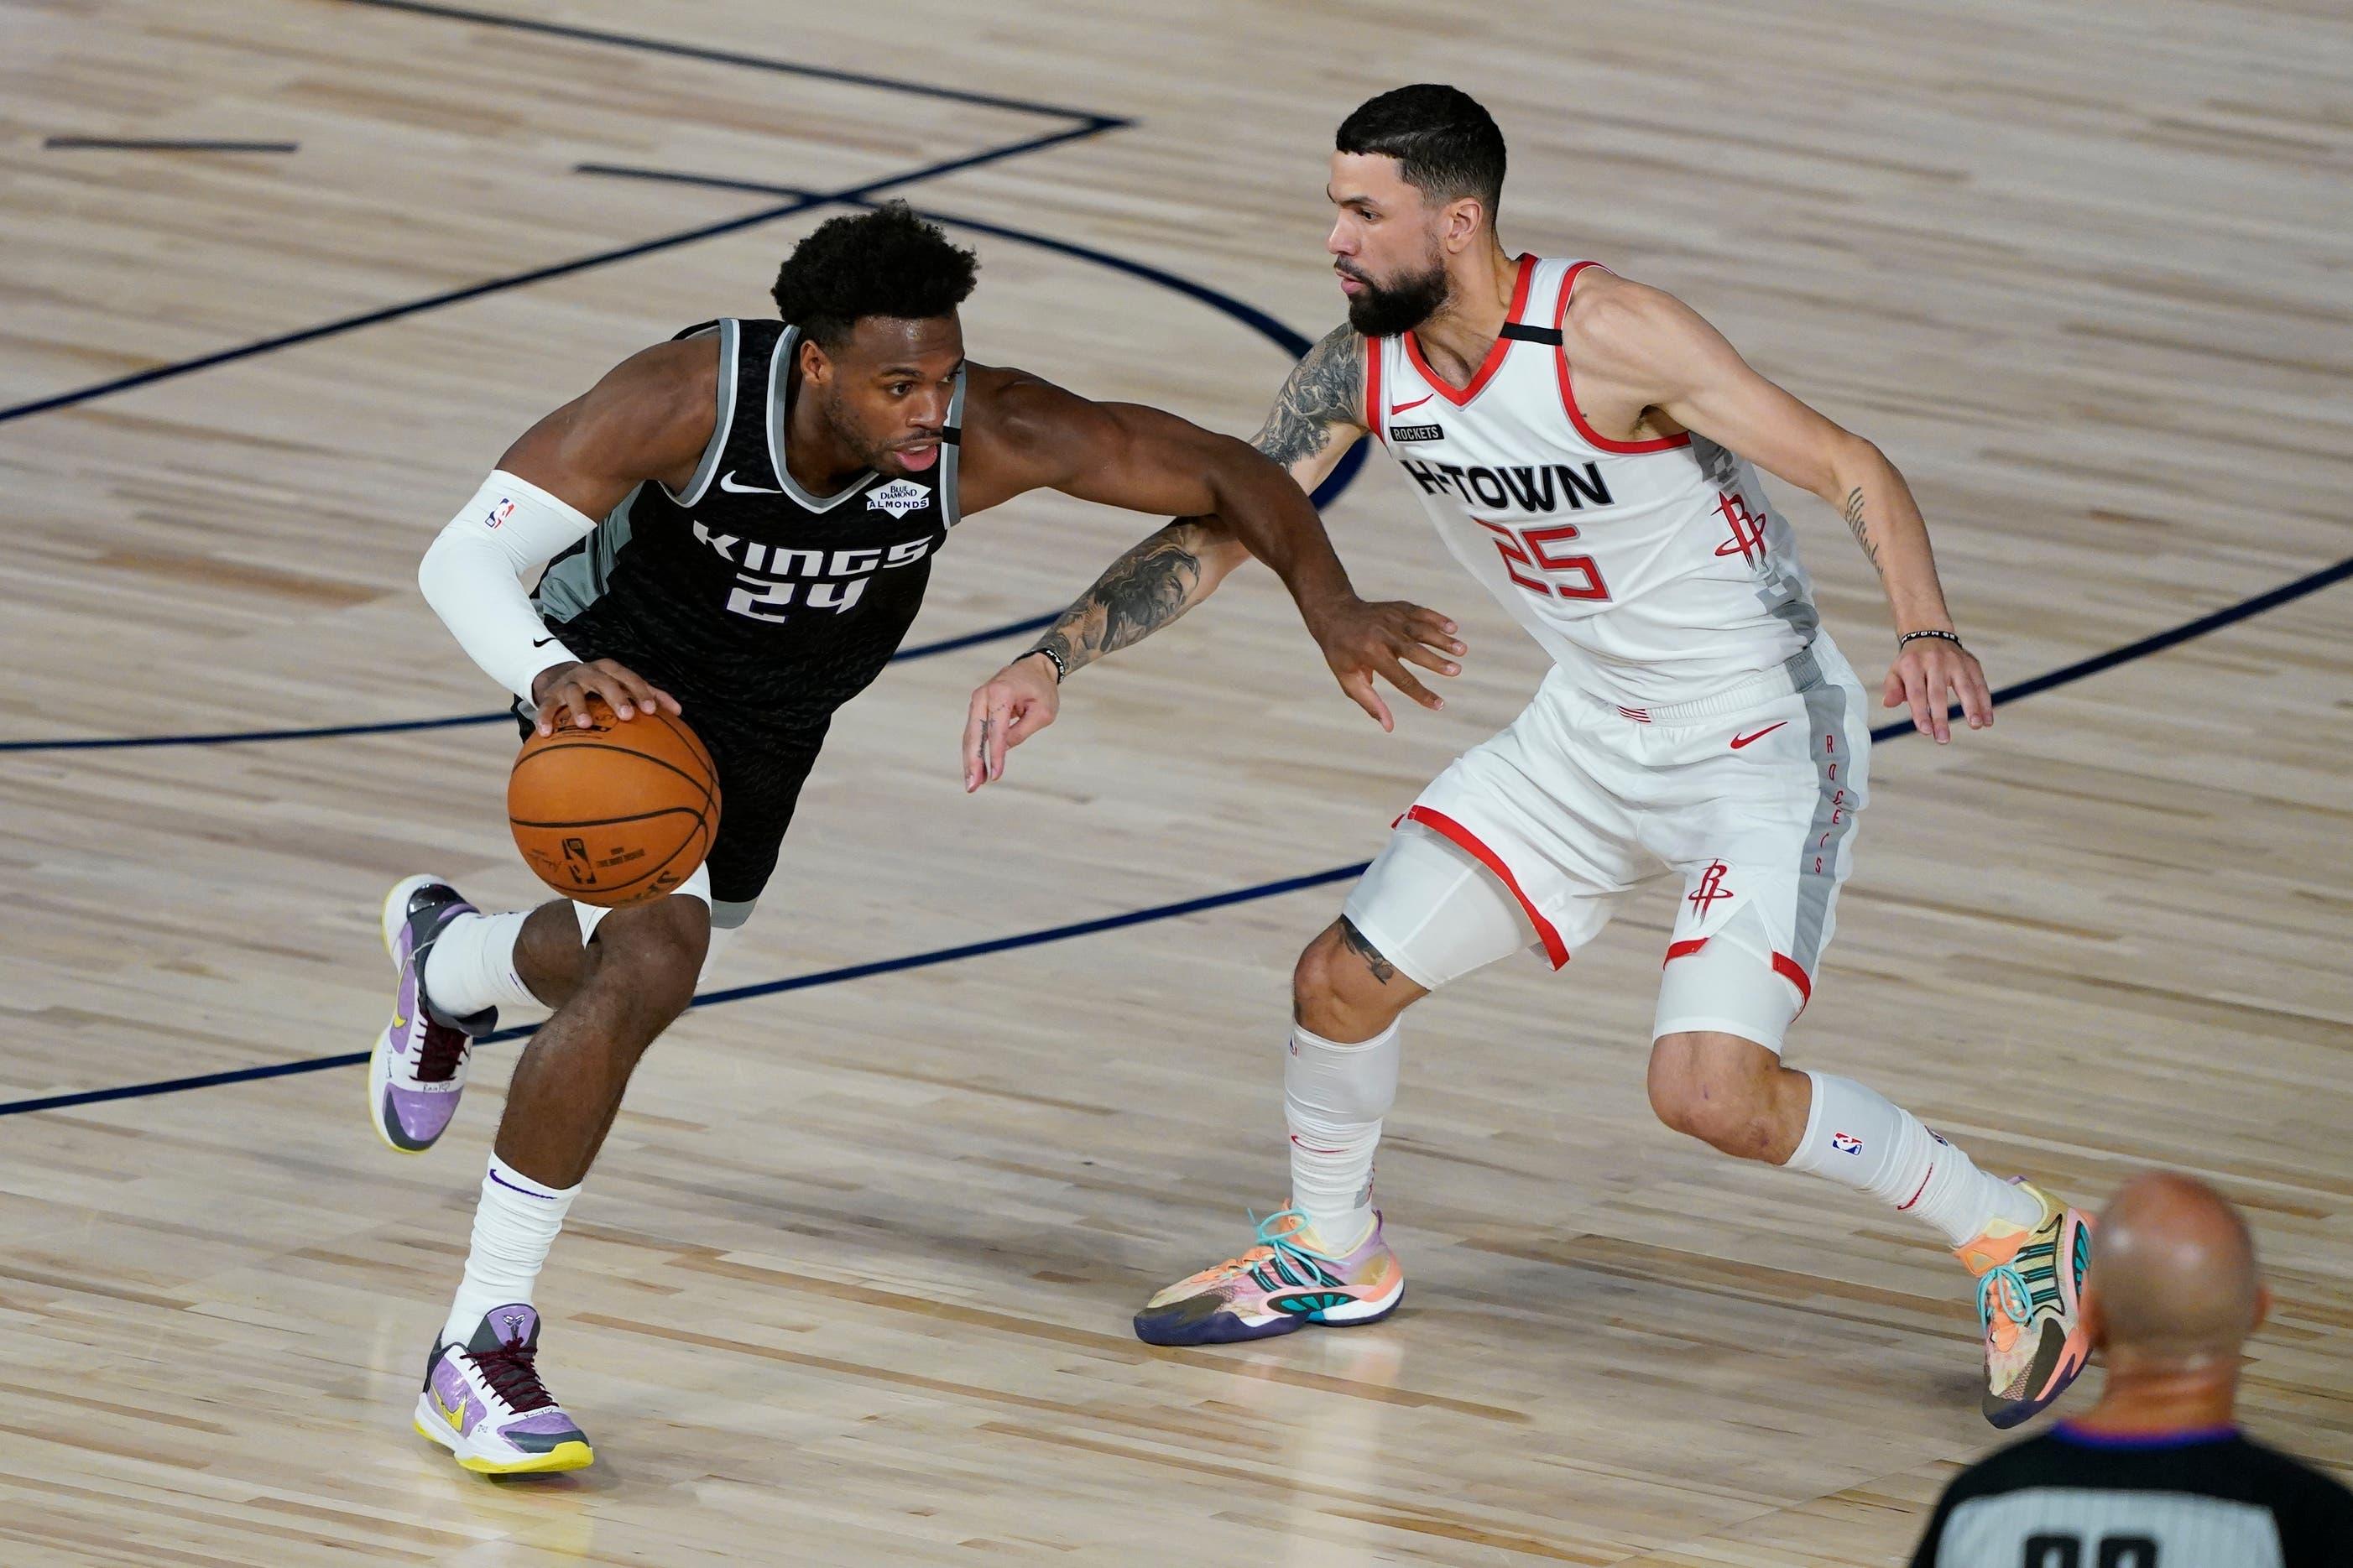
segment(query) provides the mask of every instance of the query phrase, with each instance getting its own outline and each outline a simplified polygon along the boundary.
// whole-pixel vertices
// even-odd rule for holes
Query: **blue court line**
[[[923,968],[1198,913],[1319,886],[1360,875],[1368,862],[1360,863],[1066,925],[701,994],[692,1005],[702,1007]],[[57,1110],[358,1066],[366,1063],[370,1053],[361,1051],[166,1080],[0,1103],[0,1116]],[[527,1037],[537,1025],[501,1030],[481,1037],[480,1045]]]
[[[944,226],[1004,238],[1084,261],[1151,282],[1207,305],[1239,321],[1273,342],[1293,359],[1303,357],[1313,345],[1311,341],[1280,320],[1238,298],[1166,270],[1084,245],[936,209],[917,209],[922,217]],[[721,176],[592,163],[575,165],[575,173],[793,197],[815,195],[801,188]],[[1310,498],[1320,508],[1329,507],[1353,483],[1367,457],[1370,442],[1354,442]],[[839,204],[871,208],[881,204],[862,197],[840,197]]]
[[[788,205],[353,316],[0,409],[0,423],[73,405],[113,394],[503,290],[635,258],[770,222],[816,205],[861,196],[1131,125],[1134,121],[1084,110],[789,61],[411,0],[345,0],[353,4],[654,53],[818,79],[989,107],[1063,118],[1078,122],[1064,131],[823,195],[806,194]]]
[[[444,717],[309,728],[152,736],[0,742],[0,753],[16,752],[135,749],[164,746],[224,744],[398,733],[514,722],[512,710],[502,710]],[[891,663],[934,656],[1048,626],[1060,616],[1058,611],[898,650],[891,658]]]
[[[765,224],[823,205],[853,201],[917,182],[936,178],[1101,133],[1113,124],[1094,121],[824,194],[805,196],[734,217],[348,317],[0,409],[0,424],[29,416],[491,294],[652,254]]]
[[[673,42],[414,0],[347,0],[347,3],[633,49],[637,51],[761,69],[967,104],[1095,122],[1100,130],[1125,126],[1134,121],[1084,110],[921,82]]]
[[[506,709],[483,713],[318,727],[146,736],[0,741],[0,753],[138,749],[177,745],[240,743],[414,732],[491,724],[511,718]],[[1311,343],[1286,324],[1245,301],[1158,268],[1065,240],[956,216],[927,212],[923,215],[937,222],[1028,244],[1153,282],[1210,306],[1269,338],[1293,358],[1305,354]],[[575,172],[613,174],[782,195],[815,205],[878,205],[869,198],[699,176],[585,164]],[[894,658],[903,659],[941,653],[1050,626],[1060,612],[1056,612],[902,651]],[[1329,506],[1353,481],[1363,466],[1368,443],[1356,443],[1313,495],[1318,507]]]
[[[299,151],[299,144],[291,142],[199,140],[136,138],[107,138],[79,135],[53,135],[44,139],[43,150],[129,151],[133,152],[192,152],[252,153],[293,153]]]
[[[1369,863],[1356,863],[1089,921],[705,994],[695,998],[695,1006],[709,1006],[952,963],[1210,910],[1353,879]],[[2353,557],[2261,595],[2105,654],[2098,655],[1996,691],[1996,703],[2010,703],[2172,647],[2353,578]],[[369,1053],[353,1052],[164,1080],[1,1102],[0,1116],[58,1110],[363,1065]],[[1905,720],[1874,728],[1873,741],[1881,744],[1918,731]],[[484,1043],[523,1037],[533,1030],[519,1026],[484,1037]]]

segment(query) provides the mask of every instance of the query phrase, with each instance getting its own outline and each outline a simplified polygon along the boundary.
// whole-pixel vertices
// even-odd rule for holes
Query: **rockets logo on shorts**
[[[1860,1138],[1846,1132],[1834,1132],[1831,1137],[1831,1146],[1837,1152],[1852,1155],[1859,1155],[1863,1147],[1863,1141]]]
[[[1722,885],[1729,868],[1724,861],[1716,860],[1705,868],[1686,901],[1692,905],[1697,917],[1704,921],[1715,902],[1736,898],[1736,894]]]

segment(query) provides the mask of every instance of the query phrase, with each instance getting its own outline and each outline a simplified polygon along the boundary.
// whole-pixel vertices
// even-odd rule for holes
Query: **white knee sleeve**
[[[1399,1026],[1396,1023],[1369,1041],[1354,1044],[1334,1042],[1294,1026],[1284,1063],[1285,1108],[1295,1117],[1304,1117],[1319,1123],[1340,1124],[1378,1122],[1395,1102],[1401,1057]]]
[[[1464,851],[1415,823],[1401,825],[1348,897],[1343,913],[1392,965],[1426,990],[1435,991],[1451,981],[1534,944],[1538,937],[1520,905],[1486,868]]]
[[[1384,1117],[1395,1100],[1399,1068],[1398,1026],[1395,1023],[1373,1039],[1354,1045],[1334,1042],[1294,1026],[1286,1056],[1284,1112],[1291,1144],[1292,1200],[1324,1245],[1347,1252],[1370,1229],[1373,1164]]]
[[[1663,968],[1654,1019],[1653,1039],[1673,1034],[1703,1032],[1729,1034],[1780,1053],[1788,1026],[1802,1008],[1804,1000],[1792,983],[1777,971],[1761,917],[1753,910],[1744,910],[1697,951],[1668,958]]]

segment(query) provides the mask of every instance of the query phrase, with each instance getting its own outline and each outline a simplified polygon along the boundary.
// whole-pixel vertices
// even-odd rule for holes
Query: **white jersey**
[[[1820,622],[1788,524],[1771,509],[1748,461],[1694,433],[1626,443],[1595,434],[1577,407],[1559,329],[1572,286],[1589,262],[1524,257],[1504,332],[1466,388],[1455,389],[1430,370],[1411,332],[1368,342],[1366,413],[1369,426],[1408,471],[1449,551],[1520,621],[1578,689],[1636,717],[1650,708],[1707,699],[1779,666],[1812,646]]]

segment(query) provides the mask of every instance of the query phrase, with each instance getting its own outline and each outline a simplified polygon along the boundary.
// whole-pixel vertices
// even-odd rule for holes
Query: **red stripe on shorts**
[[[1556,970],[1569,962],[1569,954],[1556,928],[1533,904],[1504,861],[1466,827],[1447,815],[1417,804],[1407,812],[1406,818],[1425,825],[1475,858],[1504,885],[1525,910],[1540,939],[1552,966]]]
[[[1800,1014],[1810,1000],[1810,980],[1806,971],[1792,959],[1778,952],[1773,954],[1772,961],[1774,970],[1796,987],[1800,996]]]

